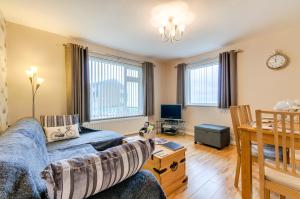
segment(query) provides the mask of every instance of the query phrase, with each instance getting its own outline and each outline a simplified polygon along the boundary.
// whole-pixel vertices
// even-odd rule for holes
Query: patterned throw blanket
[[[47,166],[49,162],[46,145],[45,144],[45,137],[39,124],[36,120],[30,119],[23,119],[7,130],[4,134],[0,136],[0,198],[12,198],[16,199],[35,198],[41,198],[46,189],[45,183],[39,176],[41,171]]]
[[[27,118],[19,121],[8,129],[5,133],[0,136],[0,199],[6,199],[10,198],[17,199],[38,199],[46,197],[46,184],[40,176],[40,172],[48,165],[50,165],[49,156],[45,142],[45,137],[42,129],[40,125],[36,120]],[[164,193],[155,178],[150,172],[144,171],[137,172],[137,174],[118,184],[89,198],[90,199],[116,198],[121,199],[137,199],[141,198],[146,199],[165,199]],[[60,150],[56,149],[52,151],[52,159],[58,159],[64,155],[69,156],[71,151],[64,151],[66,146],[64,145],[63,149]],[[84,148],[87,152],[92,150]],[[55,155],[56,150],[59,154]]]

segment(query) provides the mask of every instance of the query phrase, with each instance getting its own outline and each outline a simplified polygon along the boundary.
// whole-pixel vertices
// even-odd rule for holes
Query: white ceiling
[[[192,56],[219,48],[227,44],[250,35],[271,29],[276,29],[283,28],[288,25],[300,22],[300,0],[187,0],[185,1],[189,6],[190,11],[194,13],[194,19],[186,29],[183,40],[172,44],[168,43],[163,43],[160,39],[157,28],[151,24],[151,12],[154,7],[162,3],[170,2],[163,0],[0,0],[0,7],[7,21],[24,25],[70,37],[83,38],[90,41],[113,48],[149,57],[155,57],[163,59],[171,59]]]

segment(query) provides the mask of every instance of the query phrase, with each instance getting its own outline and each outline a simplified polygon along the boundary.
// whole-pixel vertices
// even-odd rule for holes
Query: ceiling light
[[[172,42],[177,41],[181,40],[187,24],[188,25],[193,20],[194,16],[189,10],[188,6],[185,2],[179,1],[175,1],[170,3],[162,4],[160,5],[155,7],[152,12],[152,22],[155,27],[157,27],[163,41],[167,42],[168,41]]]

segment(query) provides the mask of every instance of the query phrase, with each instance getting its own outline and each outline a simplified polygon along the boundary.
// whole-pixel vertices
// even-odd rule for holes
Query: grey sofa
[[[106,131],[91,131],[84,129],[79,138],[46,144],[44,133],[40,125],[36,120],[27,118],[19,121],[13,125],[5,132],[0,137],[0,199],[12,198],[16,199],[37,198],[47,198],[45,182],[40,178],[40,172],[52,161],[77,156],[81,154],[96,152],[96,149],[101,150],[118,145],[122,142],[122,136],[114,132]],[[90,197],[92,199],[136,199],[140,198],[149,199],[166,199],[164,193],[153,175],[147,171],[140,171],[135,175],[109,189]]]

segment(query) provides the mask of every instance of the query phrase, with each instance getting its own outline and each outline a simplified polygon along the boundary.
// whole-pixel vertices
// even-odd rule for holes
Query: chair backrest
[[[300,177],[296,169],[297,163],[295,151],[300,148],[300,130],[299,126],[300,122],[300,112],[290,112],[268,111],[256,110],[257,137],[258,145],[258,159],[260,170],[260,177],[264,177],[264,172],[265,166],[269,167],[276,170],[296,176]],[[265,144],[271,144],[270,140],[264,139],[264,134],[266,135],[272,132],[274,136],[275,158],[275,163],[271,163],[270,161],[266,162],[264,156],[264,152],[263,152]],[[279,151],[282,150],[283,157],[281,161]],[[289,151],[290,157],[288,157],[287,149]]]
[[[236,106],[231,106],[230,109],[231,114],[232,124],[233,129],[235,138],[236,146],[238,152],[240,155],[240,137],[238,127],[247,125],[251,125],[251,124],[253,121],[251,113],[250,105],[240,105]]]

